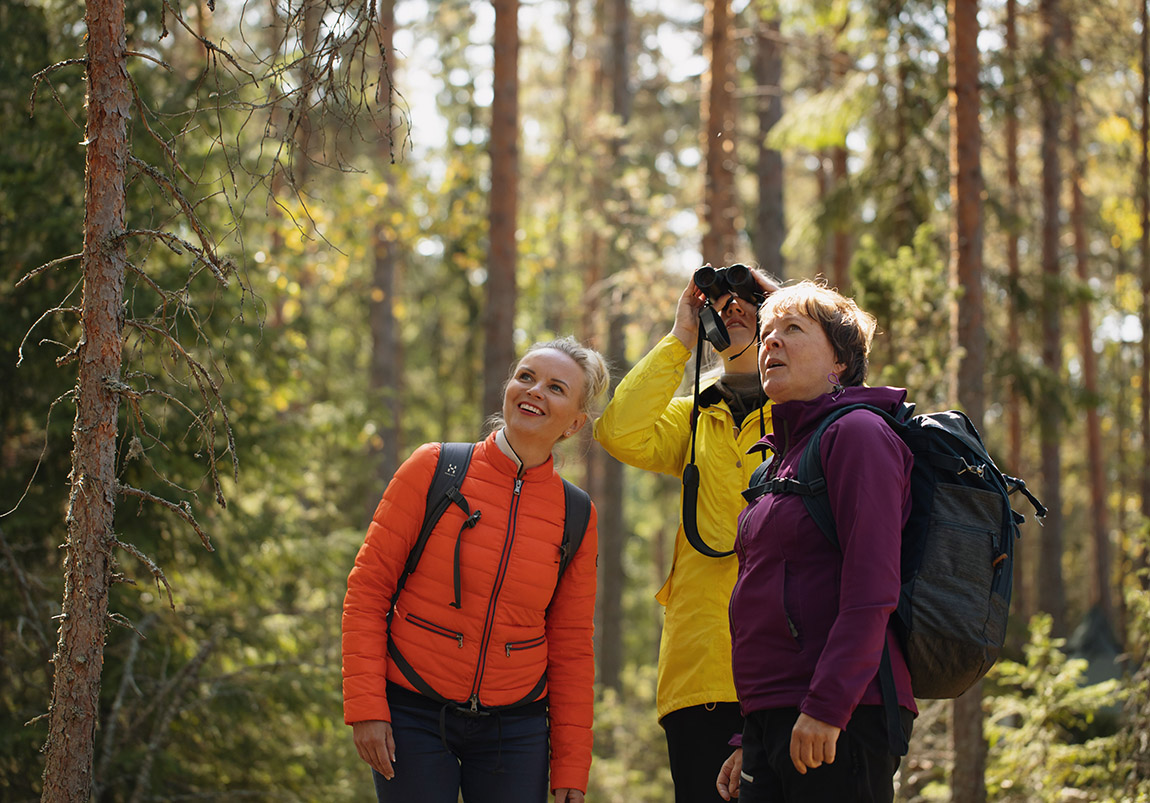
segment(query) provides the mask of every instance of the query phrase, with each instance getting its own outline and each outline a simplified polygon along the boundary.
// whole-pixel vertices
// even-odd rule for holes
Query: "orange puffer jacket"
[[[463,704],[496,707],[548,697],[551,747],[551,788],[586,789],[591,758],[594,681],[593,624],[596,583],[597,519],[594,507],[581,546],[556,587],[565,506],[562,482],[551,461],[518,475],[518,464],[500,450],[493,435],[476,447],[461,490],[479,519],[474,528],[461,530],[465,516],[457,505],[450,505],[431,534],[416,570],[410,575],[396,605],[391,634],[398,653],[440,696]],[[383,495],[348,579],[342,622],[344,721],[391,720],[385,685],[387,681],[415,690],[387,652],[386,615],[390,600],[421,525],[440,444],[424,444],[399,468]],[[456,539],[460,537],[461,599],[456,609],[453,582]],[[546,672],[546,688],[526,699]]]

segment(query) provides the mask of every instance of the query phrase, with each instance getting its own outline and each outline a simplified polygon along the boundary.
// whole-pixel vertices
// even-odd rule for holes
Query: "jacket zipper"
[[[546,636],[540,636],[530,640],[515,642],[509,642],[505,645],[505,649],[507,657],[511,657],[512,652],[529,649],[544,644],[546,640]]]
[[[486,654],[489,646],[497,601],[508,567],[511,550],[515,537],[517,514],[523,481],[518,476],[514,483],[512,504],[508,524],[508,529],[485,619],[475,678],[469,699],[471,712],[478,712],[478,692],[481,686],[484,670]]]
[[[442,636],[455,639],[461,649],[464,645],[464,637],[462,633],[450,630],[413,614],[407,614],[405,618],[409,622],[416,626]]]

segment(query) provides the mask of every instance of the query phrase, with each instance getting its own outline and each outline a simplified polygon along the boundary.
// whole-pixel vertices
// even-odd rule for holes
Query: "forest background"
[[[610,355],[616,380],[670,328],[675,301],[694,266],[748,261],[786,280],[823,275],[880,318],[870,383],[907,386],[922,410],[960,405],[975,417],[1003,470],[1025,478],[1052,510],[1044,526],[1022,527],[1008,657],[963,701],[926,703],[898,783],[900,800],[1148,800],[1146,546],[1150,506],[1147,170],[1147,7],[1132,0],[973,0],[942,3],[882,0],[573,0],[243,4],[0,0],[0,553],[0,800],[366,800],[373,791],[341,717],[339,619],[345,580],[369,516],[395,466],[421,441],[476,439],[512,358],[534,340],[572,332]],[[563,453],[560,470],[592,491],[600,508],[599,686],[590,800],[663,801],[672,797],[652,691],[662,609],[652,599],[667,572],[680,482],[623,468],[586,440]],[[99,250],[122,249],[121,294],[108,322],[123,363],[97,383],[112,399],[115,521],[95,544],[103,569],[79,579],[77,512],[87,498],[79,458],[90,329],[85,328]],[[121,228],[103,241],[86,241],[102,185],[85,161],[102,143],[84,124],[98,106],[95,20],[126,23],[124,119],[130,144]],[[76,593],[102,602],[92,714],[71,736],[54,700],[68,648]],[[78,733],[89,740],[86,771],[63,772],[53,750]]]

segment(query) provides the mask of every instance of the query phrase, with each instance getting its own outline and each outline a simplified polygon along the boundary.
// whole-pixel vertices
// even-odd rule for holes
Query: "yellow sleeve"
[[[688,397],[674,397],[692,352],[675,336],[668,334],[623,378],[602,415],[594,424],[594,436],[609,454],[626,464],[643,469],[679,476],[685,463],[690,444],[690,418],[693,401]]]

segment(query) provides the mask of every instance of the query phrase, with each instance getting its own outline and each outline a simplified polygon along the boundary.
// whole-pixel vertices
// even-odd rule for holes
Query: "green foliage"
[[[1120,740],[1112,727],[1099,732],[1098,722],[1125,696],[1117,680],[1083,686],[1086,661],[1068,658],[1061,650],[1066,640],[1050,638],[1051,617],[1042,614],[1031,619],[1031,638],[1026,647],[1026,664],[1001,660],[989,676],[996,688],[986,696],[985,707],[991,712],[986,725],[990,749],[987,770],[988,799],[999,801],[1042,801],[1050,803],[1065,800],[1064,790],[1073,789],[1086,796],[1082,800],[1104,800],[1114,792],[1114,778],[1122,763]]]
[[[871,385],[892,385],[912,389],[912,399],[923,409],[937,407],[946,400],[947,361],[954,358],[946,338],[938,335],[949,331],[949,310],[952,294],[947,284],[945,259],[932,227],[924,225],[916,229],[912,244],[901,246],[892,254],[886,253],[873,236],[863,234],[851,266],[852,282],[859,305],[877,318],[878,328],[868,381]]]
[[[673,786],[666,758],[666,740],[661,727],[653,715],[656,674],[652,665],[626,670],[623,677],[624,691],[622,697],[609,689],[601,691],[596,704],[594,756],[587,794],[587,799],[611,803],[638,801],[645,803],[659,803],[673,798]]]

